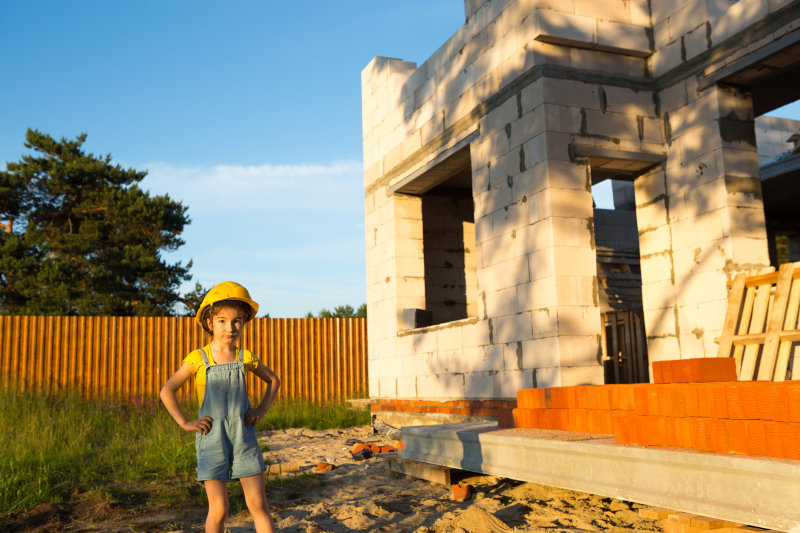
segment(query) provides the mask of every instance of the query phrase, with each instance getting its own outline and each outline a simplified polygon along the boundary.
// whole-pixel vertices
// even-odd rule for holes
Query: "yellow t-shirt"
[[[196,381],[196,389],[200,406],[202,406],[205,389],[205,377],[206,375],[204,362],[199,350],[194,350],[182,361],[189,364]],[[258,358],[248,351],[244,349],[243,364],[246,372],[254,372],[257,368],[259,364]],[[209,345],[206,345],[203,349],[211,365],[215,364]],[[238,351],[237,353],[237,361],[238,359]]]

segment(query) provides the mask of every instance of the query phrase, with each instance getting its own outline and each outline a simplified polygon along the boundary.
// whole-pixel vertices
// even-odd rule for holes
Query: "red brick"
[[[613,410],[632,411],[634,410],[634,388],[644,386],[644,384],[638,384],[636,385],[615,385],[611,386],[611,407]]]
[[[722,418],[726,419],[729,418],[727,403],[727,385],[721,384],[712,384],[707,386],[710,390],[713,404],[712,408],[713,418]]]
[[[648,414],[649,409],[648,405],[649,393],[649,389],[650,385],[645,385],[645,386],[634,388],[634,413],[638,416],[644,416]]]
[[[590,386],[578,386],[577,390],[578,408],[583,409],[589,409],[589,390]]]
[[[653,383],[660,384],[664,383],[663,372],[663,361],[657,361],[652,363],[653,379]]]
[[[588,420],[588,410],[582,409],[569,409],[570,426],[570,430],[580,432],[588,432],[589,425]]]
[[[380,453],[388,453],[397,451],[395,447],[393,446],[381,446],[380,449]]]
[[[612,416],[612,426],[615,442],[622,444],[630,444],[630,438],[628,434],[628,424],[627,420],[631,415],[626,411],[618,411],[614,413],[625,413],[623,414],[617,414],[616,416]]]
[[[800,424],[794,423],[786,423],[781,425],[783,439],[784,455],[787,458],[796,460],[800,460]]]
[[[362,450],[366,449],[370,449],[370,445],[368,444],[357,444],[353,449],[352,453],[357,453]]]
[[[667,417],[665,423],[666,421],[666,431],[667,435],[666,438],[667,446],[675,447],[679,447],[678,424],[678,418],[672,417]]]
[[[474,488],[470,485],[461,486],[457,485],[452,485],[453,500],[460,502],[470,500],[474,494]]]
[[[787,392],[789,408],[790,420],[791,422],[800,423],[800,383],[786,383],[785,385]]]
[[[711,451],[712,447],[711,442],[711,438],[713,431],[713,427],[712,423],[714,419],[706,418],[689,418],[692,422],[692,447],[699,450],[706,451]]]
[[[750,382],[743,383],[742,396],[745,419],[749,419],[753,420],[760,419],[761,415],[761,409],[760,407],[763,403],[762,398],[765,393],[765,387],[771,386],[771,383],[761,382]]]
[[[758,420],[751,420],[746,421],[747,437],[751,455],[759,455],[764,456],[768,455],[766,428],[765,422]]]
[[[731,357],[712,357],[704,358],[690,359],[691,379],[694,382],[735,382],[738,378],[735,359]]]
[[[561,387],[555,387],[550,389],[552,407],[558,409],[563,409],[568,408],[566,393],[565,388]]]
[[[747,425],[748,421],[742,420],[731,420],[728,422],[729,436],[729,451],[750,456],[750,446],[747,433]]]
[[[787,422],[791,421],[789,404],[788,389],[785,385],[777,383],[771,383],[762,387],[762,392],[759,398],[759,411],[761,420],[781,422]]]
[[[317,464],[317,469],[316,467],[317,472],[325,472],[332,471],[335,467],[335,465],[329,463],[321,462]]]
[[[567,408],[572,409],[579,409],[578,400],[578,387],[570,386],[568,387],[564,387],[566,393],[567,399]]]
[[[699,415],[701,417],[715,418],[713,412],[713,392],[710,386],[706,384],[698,385],[697,391],[698,395]]]
[[[378,446],[372,443],[368,444],[369,449],[374,453],[381,453],[381,447]]]
[[[729,435],[728,420],[723,420],[711,419],[711,436],[710,443],[711,451],[722,453],[727,453],[731,451],[731,446],[729,442]]]
[[[673,378],[672,365],[673,361],[662,361],[662,369],[663,383],[674,383]]]
[[[658,415],[672,416],[672,397],[677,385],[672,384],[660,386],[657,390],[658,408]]]
[[[677,429],[677,441],[676,443],[678,447],[688,448],[692,448],[693,440],[692,442],[693,422],[694,419],[688,418],[675,418]]]
[[[498,423],[498,427],[513,428],[514,426],[514,422],[513,413],[511,409],[506,408],[502,408],[497,410],[498,414],[497,413]]]
[[[726,399],[728,414],[728,418],[740,420],[746,419],[745,413],[743,395],[743,391],[746,385],[740,384],[726,386]]]
[[[517,404],[519,408],[527,409],[542,408],[548,408],[552,407],[551,393],[551,389],[524,389],[517,392]]]
[[[676,360],[671,362],[672,370],[672,383],[688,383],[692,381],[691,365],[690,360]]]
[[[782,426],[786,424],[782,422],[768,421],[764,423],[766,432],[767,446],[767,455],[771,457],[781,458],[786,456],[785,453],[783,439],[783,430]]]
[[[647,387],[648,393],[648,410],[647,414],[651,416],[657,416],[661,414],[660,406],[660,402],[659,395],[661,391],[667,385],[650,385]]]
[[[678,417],[688,417],[688,412],[686,402],[686,391],[689,386],[681,384],[679,385],[673,385],[671,388],[671,397],[670,410],[671,416]]]
[[[403,450],[403,441],[397,441],[395,446],[398,451]]]

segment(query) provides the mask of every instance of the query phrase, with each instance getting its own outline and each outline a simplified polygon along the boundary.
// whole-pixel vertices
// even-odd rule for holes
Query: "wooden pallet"
[[[714,341],[719,343],[718,357],[735,357],[740,381],[785,381],[793,342],[800,341],[800,330],[797,325],[800,302],[800,263],[782,265],[778,272],[772,271],[749,277],[742,273],[729,283],[730,291],[722,335]]]

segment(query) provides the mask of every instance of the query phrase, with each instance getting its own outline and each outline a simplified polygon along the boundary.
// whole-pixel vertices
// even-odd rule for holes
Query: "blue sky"
[[[193,222],[182,234],[187,244],[167,258],[171,261],[194,259],[193,277],[206,286],[228,279],[242,282],[272,317],[293,317],[347,303],[356,307],[366,300],[360,72],[376,54],[422,63],[464,22],[463,0],[390,0],[275,2],[170,1],[166,2],[53,1],[0,3],[0,110],[0,164],[21,157],[26,128],[32,127],[59,137],[88,133],[85,150],[98,154],[111,153],[115,162],[151,172],[141,185],[153,193],[166,194],[187,204]]]
[[[187,204],[193,222],[182,235],[188,244],[166,257],[172,261],[193,259],[193,277],[207,287],[226,279],[242,282],[272,317],[294,317],[347,302],[356,307],[366,299],[364,235],[360,72],[376,54],[422,63],[464,22],[463,0],[376,0],[277,2],[140,1],[136,2],[72,1],[0,2],[0,118],[0,163],[20,159],[26,128],[32,127],[59,137],[88,133],[85,150],[98,154],[111,153],[116,163],[151,172],[141,185],[155,194],[166,194]],[[609,183],[595,191],[599,207],[612,205]],[[791,110],[778,110],[775,115],[800,118],[800,105]]]

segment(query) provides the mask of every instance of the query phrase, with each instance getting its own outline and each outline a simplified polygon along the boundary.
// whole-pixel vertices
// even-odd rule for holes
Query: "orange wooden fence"
[[[190,351],[206,344],[208,339],[192,317],[93,317],[0,316],[0,381],[3,385],[48,391],[75,390],[87,397],[104,397],[126,395],[156,395],[169,376],[179,368],[182,360]],[[332,397],[345,398],[365,393],[367,389],[367,356],[366,323],[365,319],[282,319],[256,318],[246,326],[240,347],[251,351],[278,375],[282,382],[280,397],[306,398],[317,401]],[[260,397],[265,391],[265,383],[248,372],[247,385],[251,396]],[[187,394],[194,390],[193,378],[180,392]]]

